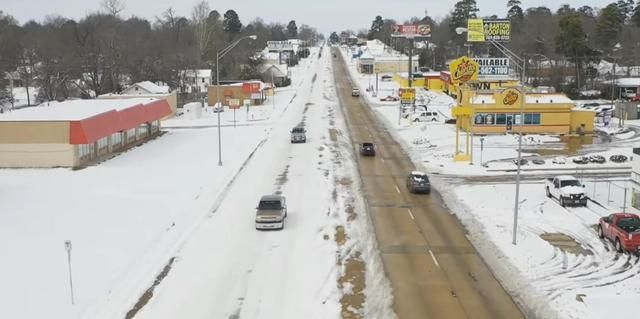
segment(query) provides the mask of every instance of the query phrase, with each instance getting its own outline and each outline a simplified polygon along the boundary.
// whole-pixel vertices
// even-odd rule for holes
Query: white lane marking
[[[408,209],[407,210],[412,220],[415,220],[414,216],[411,211],[412,210]]]
[[[397,185],[394,185],[396,190],[400,195],[401,193]]]
[[[438,269],[440,269],[440,266],[435,256],[432,251],[432,250],[429,249],[429,253],[431,256],[434,262]]]

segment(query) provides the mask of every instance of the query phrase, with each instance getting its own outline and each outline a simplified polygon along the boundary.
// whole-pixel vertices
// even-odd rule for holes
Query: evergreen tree
[[[455,4],[453,12],[451,13],[450,28],[453,32],[458,27],[467,27],[467,20],[477,18],[477,13],[479,10],[475,0],[461,0]]]
[[[603,50],[606,51],[610,50],[620,39],[620,34],[624,25],[624,16],[617,4],[612,3],[602,9],[596,23],[596,38],[598,43]]]
[[[296,24],[295,20],[291,20],[288,24],[286,29],[287,31],[287,36],[290,38],[296,38],[298,35],[298,28]]]
[[[238,33],[240,32],[242,28],[242,24],[237,13],[233,10],[229,10],[224,13],[223,27],[224,31],[230,33]]]
[[[507,4],[507,6],[509,9],[507,13],[507,17],[513,22],[518,21],[522,21],[524,18],[524,14],[522,9],[520,6],[522,1],[518,0],[509,0]]]
[[[329,38],[329,40],[331,44],[335,44],[339,43],[340,40],[339,37],[336,32],[332,32]]]
[[[377,15],[379,16],[376,16],[372,23],[371,27],[369,31],[368,37],[369,41],[379,37],[382,31],[384,26],[384,22],[381,16]]]

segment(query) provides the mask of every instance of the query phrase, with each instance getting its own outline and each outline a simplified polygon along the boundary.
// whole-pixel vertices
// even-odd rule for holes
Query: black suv
[[[430,184],[428,176],[424,173],[419,171],[413,171],[407,178],[406,185],[408,190],[412,193],[423,193],[430,194]]]
[[[369,142],[365,142],[360,145],[360,154],[364,156],[375,156],[375,146],[374,144]]]

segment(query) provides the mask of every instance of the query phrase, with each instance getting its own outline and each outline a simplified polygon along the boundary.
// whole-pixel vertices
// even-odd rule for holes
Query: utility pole
[[[408,82],[408,87],[412,87],[412,64],[413,52],[414,40],[413,38],[409,38],[409,60],[408,58],[409,63]]]
[[[522,143],[522,137],[524,125],[524,120],[523,111],[525,102],[525,98],[524,89],[520,88],[517,90],[519,91],[520,117],[519,129],[518,150],[517,163],[516,186],[515,200],[514,211],[513,234],[513,239],[512,244],[517,246],[517,228],[519,208],[520,177],[521,171],[521,165]]]

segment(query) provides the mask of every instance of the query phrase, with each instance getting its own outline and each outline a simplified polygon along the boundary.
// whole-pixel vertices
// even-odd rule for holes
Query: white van
[[[439,121],[439,115],[437,112],[431,111],[421,111],[416,113],[415,113],[412,118],[413,123],[414,122],[435,122]]]

